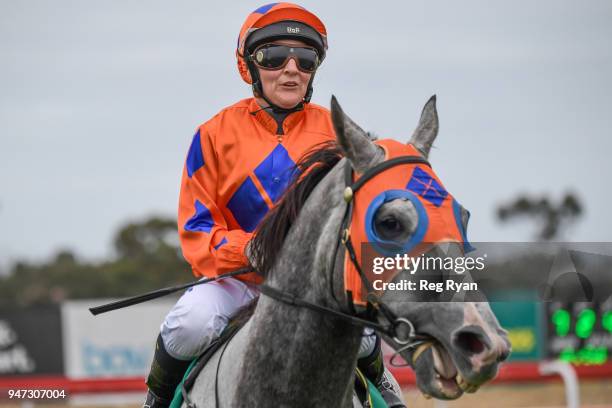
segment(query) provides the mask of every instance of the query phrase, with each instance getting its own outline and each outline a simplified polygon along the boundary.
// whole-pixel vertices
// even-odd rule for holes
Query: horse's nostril
[[[479,334],[468,331],[464,331],[457,334],[454,341],[455,345],[462,350],[468,354],[478,354],[484,351],[486,347]]]

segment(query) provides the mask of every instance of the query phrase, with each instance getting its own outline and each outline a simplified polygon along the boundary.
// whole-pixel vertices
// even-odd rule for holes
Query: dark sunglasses
[[[267,70],[275,70],[283,68],[288,62],[290,58],[294,58],[297,64],[298,69],[307,73],[311,73],[315,71],[319,64],[319,57],[316,49],[309,47],[299,47],[274,44],[264,44],[256,49],[249,57],[259,68]]]

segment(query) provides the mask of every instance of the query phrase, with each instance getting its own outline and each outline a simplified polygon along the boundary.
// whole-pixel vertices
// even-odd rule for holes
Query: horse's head
[[[385,338],[415,369],[418,386],[423,393],[440,399],[456,399],[465,392],[474,392],[481,385],[495,376],[500,362],[506,359],[510,350],[508,338],[486,302],[441,302],[431,301],[437,295],[409,290],[383,290],[378,296],[393,314],[412,323],[418,335],[427,337],[420,345],[408,349],[392,338]],[[374,201],[359,204],[360,191],[353,198],[355,210],[352,220],[351,235],[359,233],[359,227],[354,225],[361,222],[364,239],[352,238],[358,262],[362,262],[360,242],[371,241],[373,235],[388,248],[396,248],[396,252],[413,253],[419,246],[427,242],[434,244],[446,242],[462,251],[468,245],[465,234],[468,214],[444,188],[427,163],[421,162],[395,169],[396,173],[384,174],[388,169],[381,169],[381,175],[367,181],[375,189],[377,204],[373,206]],[[331,111],[338,142],[358,178],[389,158],[389,147],[384,149],[371,141],[367,134],[343,112],[336,100],[332,98]],[[426,160],[438,131],[438,120],[434,96],[424,107],[418,126],[407,148],[412,154]],[[389,281],[398,283],[418,276],[419,272],[399,268]],[[428,186],[425,191],[410,184],[416,176],[418,182]],[[351,262],[346,261],[340,265],[345,271]],[[426,191],[433,187],[433,196]],[[345,276],[345,284],[352,279]],[[436,271],[442,276],[447,271]],[[397,177],[407,177],[399,182]]]

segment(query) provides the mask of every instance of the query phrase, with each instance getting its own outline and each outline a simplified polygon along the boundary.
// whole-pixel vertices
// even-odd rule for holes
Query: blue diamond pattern
[[[254,172],[261,184],[272,201],[276,203],[280,198],[288,186],[294,178],[298,171],[295,166],[294,162],[289,155],[286,149],[279,143],[275,148],[257,167]]]
[[[195,214],[185,223],[184,228],[186,231],[199,232],[210,232],[214,224],[211,214],[208,208],[197,199],[195,202]]]
[[[194,136],[191,144],[189,150],[186,161],[186,166],[189,178],[191,178],[194,173],[205,164],[203,155],[201,147],[200,134],[199,129]]]
[[[258,224],[268,211],[268,207],[250,177],[243,182],[227,203],[227,207],[232,213],[234,217],[242,229],[247,232],[253,232]]]
[[[448,193],[436,180],[423,170],[417,166],[414,171],[411,178],[406,187],[409,190],[414,192],[433,204],[438,207],[442,204],[444,200],[448,195]]]

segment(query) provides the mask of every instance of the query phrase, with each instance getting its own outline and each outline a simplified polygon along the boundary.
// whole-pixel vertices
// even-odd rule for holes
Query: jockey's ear
[[[368,134],[364,131],[344,113],[336,98],[332,94],[331,105],[331,114],[337,140],[344,154],[350,162],[355,171],[362,173],[379,162],[384,157],[384,153],[373,144]]]
[[[438,133],[439,125],[436,104],[436,95],[433,95],[424,106],[419,122],[415,130],[409,143],[413,145],[422,153],[425,158],[428,158],[429,152]]]

